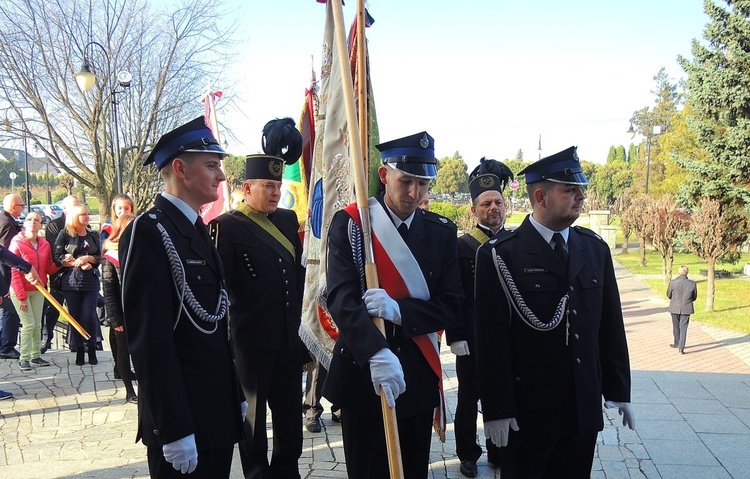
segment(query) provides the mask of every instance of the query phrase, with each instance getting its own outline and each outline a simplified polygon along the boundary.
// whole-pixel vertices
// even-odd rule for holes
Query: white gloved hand
[[[196,470],[198,462],[198,456],[194,434],[189,435],[173,442],[163,445],[163,454],[165,458],[172,466],[175,470],[179,470],[183,474],[189,474]]]
[[[511,428],[515,431],[519,431],[519,427],[515,418],[504,418],[504,419],[485,421],[484,425],[485,437],[490,439],[495,446],[500,447],[504,447],[508,445],[509,429]]]
[[[244,423],[244,419],[245,420],[248,408],[248,402],[246,401],[244,401],[240,404],[241,408],[241,419]]]
[[[617,407],[619,410],[619,415],[622,416],[622,425],[630,428],[631,430],[635,428],[635,422],[634,411],[631,403],[626,402],[606,401],[604,404],[606,408],[610,408]]]
[[[401,319],[400,308],[397,302],[390,297],[384,289],[376,288],[372,288],[367,290],[363,296],[364,303],[370,316],[375,317],[380,317],[397,325],[401,325]]]
[[[458,340],[460,341],[455,341],[450,344],[450,348],[452,353],[457,356],[465,356],[470,355],[469,347],[468,346],[468,342],[464,340]]]
[[[376,394],[380,395],[381,387],[387,403],[392,409],[395,407],[395,401],[406,389],[406,387],[403,370],[399,360],[388,348],[383,348],[373,355],[369,361],[371,378]]]

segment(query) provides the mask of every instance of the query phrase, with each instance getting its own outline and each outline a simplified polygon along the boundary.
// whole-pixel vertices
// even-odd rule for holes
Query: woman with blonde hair
[[[40,358],[41,330],[41,325],[44,308],[44,296],[25,278],[23,273],[13,269],[11,279],[11,299],[19,315],[22,326],[21,330],[20,367],[21,371],[31,371],[33,367],[40,367],[49,366],[49,362]],[[42,226],[42,218],[39,213],[32,211],[26,217],[23,224],[23,230],[13,238],[9,247],[10,251],[33,265],[37,269],[41,286],[46,287],[47,275],[55,272],[59,269],[52,260],[51,248],[48,242],[38,234]]]
[[[118,252],[119,240],[127,225],[135,219],[135,215],[126,213],[119,216],[114,222],[110,236],[103,244],[104,253],[102,257],[102,285],[105,303],[106,315],[110,322],[110,331],[114,331],[114,343],[110,334],[111,347],[116,358],[115,363],[119,377],[123,380],[126,391],[126,402],[137,403],[137,397],[133,387],[133,377],[130,367],[129,351],[126,339],[123,318],[121,292],[121,273]]]
[[[96,353],[97,319],[96,309],[99,286],[98,266],[100,261],[101,248],[98,234],[89,230],[89,210],[86,205],[80,204],[71,207],[66,217],[65,228],[59,233],[54,246],[53,259],[62,269],[61,288],[70,313],[84,328],[92,336],[85,345],[82,336],[75,330],[71,331],[71,345],[76,347],[76,365],[84,365],[84,353],[87,348],[90,365],[98,364]]]

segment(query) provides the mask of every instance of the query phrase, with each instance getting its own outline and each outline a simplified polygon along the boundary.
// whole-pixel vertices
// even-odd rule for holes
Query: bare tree
[[[690,224],[690,215],[685,211],[676,207],[676,202],[672,196],[668,195],[652,202],[646,210],[644,221],[653,246],[660,253],[662,261],[662,269],[665,285],[671,282],[674,257],[674,244],[679,233],[688,229]]]
[[[55,166],[95,192],[101,205],[108,205],[117,187],[114,124],[114,107],[119,123],[123,186],[134,198],[140,210],[149,204],[158,186],[158,176],[155,168],[141,169],[142,158],[161,134],[202,113],[199,101],[211,79],[216,78],[228,62],[226,51],[231,30],[219,28],[221,5],[208,0],[188,0],[169,14],[155,11],[146,0],[104,0],[98,3],[87,0],[4,0],[0,6],[0,88],[5,98],[0,101],[0,107],[23,134],[52,160]],[[96,86],[88,93],[80,90],[73,78],[85,58],[97,76]],[[126,93],[114,93],[118,86],[116,75],[123,70],[131,71],[133,80]]]
[[[638,239],[640,244],[640,266],[646,266],[646,246],[650,240],[649,233],[650,232],[644,219],[647,215],[652,201],[647,197],[643,196],[638,196],[633,199],[631,203],[624,211],[621,217],[621,227],[635,235]]]
[[[715,294],[715,268],[717,260],[722,257],[737,251],[738,247],[735,238],[737,230],[747,230],[748,224],[748,218],[734,214],[724,214],[722,204],[718,199],[704,198],[700,204],[700,208],[694,211],[692,215],[692,222],[690,230],[682,236],[686,247],[700,258],[707,263],[708,276],[707,280],[706,311],[713,311]]]

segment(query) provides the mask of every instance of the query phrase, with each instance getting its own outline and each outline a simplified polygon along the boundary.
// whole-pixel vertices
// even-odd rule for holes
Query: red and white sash
[[[372,243],[379,284],[392,299],[412,298],[426,300],[430,300],[430,293],[425,279],[418,263],[395,227],[388,214],[375,198],[369,198],[369,209],[372,232]],[[438,339],[438,334],[434,332],[423,335],[412,337],[438,379],[440,394],[440,405],[435,409],[433,425],[441,441],[445,442],[446,413]],[[356,204],[350,204],[344,209],[361,228],[359,212]]]

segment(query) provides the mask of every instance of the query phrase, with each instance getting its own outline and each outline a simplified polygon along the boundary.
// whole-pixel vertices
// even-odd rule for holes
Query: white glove
[[[619,410],[619,415],[623,417],[622,420],[622,426],[628,426],[631,430],[635,428],[635,422],[634,411],[631,403],[626,402],[606,401],[604,404],[606,408],[610,408],[617,407]]]
[[[401,318],[400,309],[398,303],[390,297],[384,289],[376,288],[372,288],[367,290],[363,296],[364,303],[370,316],[375,317],[380,317],[397,325],[401,325]]]
[[[241,419],[244,423],[244,419],[245,420],[248,408],[248,402],[246,401],[244,401],[240,404],[241,408]]]
[[[376,394],[380,395],[381,388],[386,397],[386,401],[390,408],[395,408],[395,401],[399,395],[406,391],[406,387],[403,370],[399,360],[388,348],[383,348],[373,355],[369,361],[372,382],[375,390]]]
[[[485,421],[484,426],[485,437],[490,439],[495,446],[504,447],[508,445],[509,429],[511,428],[515,431],[519,431],[519,427],[515,418],[506,418],[497,420]]]
[[[465,356],[470,355],[469,347],[468,346],[468,342],[464,340],[458,340],[460,341],[455,341],[450,344],[450,348],[452,353],[457,356]]]
[[[170,463],[175,470],[179,470],[183,474],[189,474],[196,470],[198,462],[198,456],[194,434],[191,434],[176,441],[163,445],[163,453],[166,460]]]

